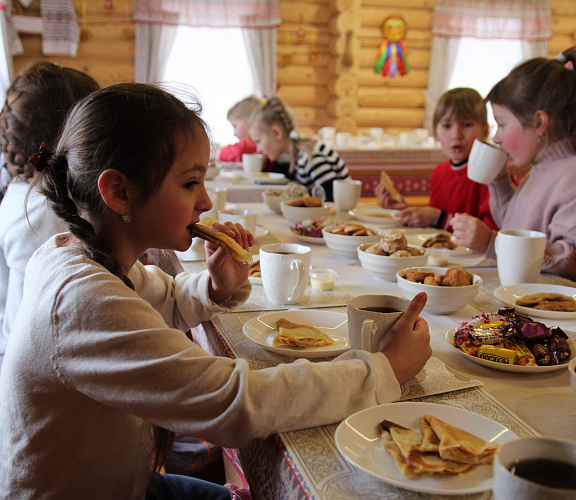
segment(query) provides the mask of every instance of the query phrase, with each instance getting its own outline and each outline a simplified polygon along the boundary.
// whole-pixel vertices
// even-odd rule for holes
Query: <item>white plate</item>
[[[256,229],[254,237],[257,239],[262,237],[268,234],[269,230],[262,226],[257,226]]]
[[[576,288],[550,284],[529,283],[525,284],[512,285],[498,288],[494,292],[495,297],[509,307],[514,307],[517,312],[531,317],[533,316],[550,319],[559,320],[576,318],[576,312],[545,311],[516,305],[516,300],[523,296],[535,293],[558,293],[572,297],[576,300]]]
[[[492,489],[492,465],[481,465],[474,471],[468,474],[449,476],[435,474],[417,479],[410,479],[402,476],[391,455],[386,452],[377,425],[385,419],[415,430],[419,430],[419,420],[422,415],[429,414],[471,433],[487,441],[502,444],[517,438],[513,432],[500,424],[483,416],[455,407],[430,403],[410,402],[385,404],[363,410],[345,419],[338,427],[335,434],[335,441],[338,449],[348,462],[387,483],[410,490],[432,494],[454,495],[472,494]]]
[[[271,172],[262,172],[264,173],[248,175],[247,178],[252,181],[256,184],[286,184],[288,181],[284,174]]]
[[[454,249],[448,249],[449,253],[449,260],[459,257],[468,257],[473,254],[472,250],[468,248],[460,246],[458,246]],[[427,234],[419,234],[417,237],[418,241],[417,245],[422,246],[425,241],[433,236],[439,233],[429,233]]]
[[[243,325],[243,332],[247,337],[267,350],[290,357],[313,358],[318,358],[338,355],[350,349],[348,333],[347,315],[342,313],[310,309],[306,310],[290,310],[271,313],[254,318]],[[276,321],[281,318],[285,318],[292,322],[312,326],[322,331],[336,340],[336,344],[325,346],[305,349],[286,347],[274,347],[273,338],[277,332]]]
[[[457,327],[446,333],[446,340],[452,349],[461,355],[478,364],[491,368],[507,372],[526,373],[543,373],[563,369],[567,367],[570,360],[576,356],[576,342],[568,337],[567,341],[571,351],[571,355],[569,359],[564,361],[558,365],[540,366],[533,366],[511,365],[496,362],[470,355],[457,348],[452,345],[451,340],[458,327]]]
[[[290,229],[291,233],[297,238],[302,241],[308,244],[322,245],[326,244],[323,237],[322,236],[318,237],[315,237],[303,235],[294,230]]]
[[[371,223],[383,227],[401,227],[403,224],[400,219],[396,218],[395,215],[399,210],[386,209],[382,208],[377,205],[369,204],[360,204],[348,213],[360,221]],[[374,214],[381,214],[381,216],[373,215]]]

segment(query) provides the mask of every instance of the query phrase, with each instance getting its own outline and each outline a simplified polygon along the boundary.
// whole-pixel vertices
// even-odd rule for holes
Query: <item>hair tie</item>
[[[289,138],[293,140],[299,140],[299,136],[295,129],[293,129],[289,134]]]
[[[33,165],[35,170],[39,172],[43,171],[48,165],[52,159],[55,153],[51,152],[46,144],[43,141],[39,148],[38,152],[29,158],[29,162]]]

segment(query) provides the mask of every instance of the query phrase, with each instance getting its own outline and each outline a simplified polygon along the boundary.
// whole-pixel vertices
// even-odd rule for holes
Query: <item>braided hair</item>
[[[533,58],[517,66],[503,79],[494,86],[485,98],[486,102],[503,106],[509,109],[524,127],[533,126],[534,114],[539,110],[546,111],[550,118],[546,136],[548,144],[571,137],[575,139],[571,147],[576,148],[576,72],[564,66],[565,61],[576,63],[576,47],[563,52],[562,59]]]
[[[98,187],[98,178],[106,169],[114,169],[123,173],[140,191],[135,209],[159,189],[177,156],[177,141],[180,132],[189,131],[196,135],[207,134],[206,125],[200,117],[200,104],[192,101],[189,106],[168,91],[154,85],[137,83],[126,83],[110,86],[95,92],[75,105],[70,112],[63,129],[56,150],[32,182],[46,195],[57,215],[67,223],[70,231],[85,244],[88,256],[122,279],[129,287],[134,287],[124,274],[119,261],[111,254],[108,243],[98,235],[90,221],[101,220],[108,209],[101,196]],[[158,471],[171,450],[174,434],[158,426],[153,426],[155,448],[154,469]]]
[[[16,176],[27,181],[33,177],[34,170],[28,159],[35,153],[43,141],[54,150],[60,129],[71,106],[78,100],[99,89],[98,83],[88,75],[80,71],[45,61],[41,61],[28,66],[15,78],[7,91],[5,103],[0,114],[0,144],[8,170],[12,177]]]

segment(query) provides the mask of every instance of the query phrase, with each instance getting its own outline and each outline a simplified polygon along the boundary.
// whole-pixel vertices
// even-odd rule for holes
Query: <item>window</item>
[[[162,79],[167,82],[182,82],[192,87],[203,106],[202,118],[207,122],[211,129],[213,141],[218,144],[223,145],[237,142],[232,127],[226,117],[229,108],[238,101],[254,93],[254,84],[241,29],[237,28],[202,28],[179,26],[177,31],[169,58]]]
[[[464,87],[472,87],[485,97],[494,85],[508,74],[512,68],[523,60],[522,42],[520,40],[482,39],[463,37],[460,41],[451,77],[447,88]],[[488,117],[491,133],[495,132],[496,125],[489,105],[488,107]]]

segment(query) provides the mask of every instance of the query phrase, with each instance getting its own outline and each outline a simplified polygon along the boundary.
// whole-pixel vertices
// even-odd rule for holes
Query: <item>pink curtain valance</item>
[[[281,24],[279,0],[134,0],[134,22],[139,23],[181,25],[201,27],[230,27],[253,28],[269,28],[276,27]]]
[[[433,19],[432,32],[433,36],[517,39],[533,41],[548,40],[552,37],[550,0],[436,0]]]

